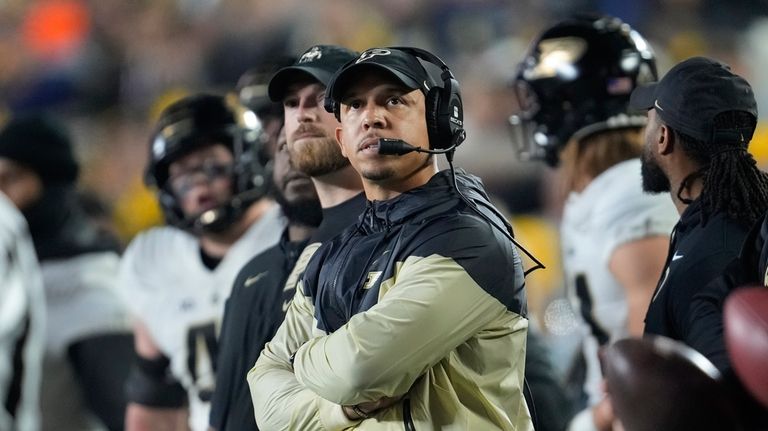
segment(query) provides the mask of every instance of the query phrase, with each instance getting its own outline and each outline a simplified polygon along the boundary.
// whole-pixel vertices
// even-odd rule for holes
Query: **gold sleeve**
[[[329,335],[311,339],[295,353],[294,368],[298,382],[324,398],[340,405],[351,405],[379,399],[384,396],[395,397],[405,394],[417,378],[490,323],[508,312],[504,305],[481,288],[460,265],[452,259],[436,255],[425,257],[408,257],[393,278],[382,283],[379,302],[368,310],[353,316],[346,325]]]
[[[351,421],[346,418],[340,406],[323,399],[297,381],[290,362],[291,355],[313,337],[312,333],[314,325],[314,307],[310,300],[304,296],[302,286],[298,282],[293,300],[288,308],[285,319],[272,340],[265,347],[256,363],[247,376],[257,424],[261,429],[278,430],[341,430],[355,425],[358,421]],[[307,246],[293,271],[297,274],[303,272],[307,262],[320,244]],[[292,274],[288,278],[289,283],[298,278]]]

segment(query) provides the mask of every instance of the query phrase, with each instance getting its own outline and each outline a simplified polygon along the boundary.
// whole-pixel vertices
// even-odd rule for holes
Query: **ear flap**
[[[166,189],[158,189],[158,195],[159,201],[166,223],[173,225],[177,225],[184,220],[184,215],[180,207],[177,203],[176,198],[170,190]]]

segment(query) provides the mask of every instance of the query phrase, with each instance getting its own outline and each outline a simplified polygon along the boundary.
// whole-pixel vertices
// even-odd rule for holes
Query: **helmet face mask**
[[[521,111],[510,117],[513,143],[522,160],[543,160],[552,167],[557,165],[560,152],[569,141],[582,139],[591,134],[604,130],[643,126],[645,121],[643,113],[632,115],[628,110],[629,95],[637,85],[657,79],[654,54],[647,43],[640,35],[618,19],[610,17],[579,17],[559,23],[543,32],[534,42],[516,73],[514,87]]]
[[[219,232],[226,229],[239,218],[251,204],[266,194],[269,186],[268,166],[263,157],[263,133],[261,124],[255,114],[241,105],[236,96],[196,95],[181,100],[171,105],[162,113],[150,143],[150,156],[145,178],[146,184],[156,187],[167,224],[196,232]],[[169,179],[169,166],[191,152],[216,143],[223,144],[232,152],[234,163],[230,170],[231,193],[225,203],[195,215],[185,214],[180,204],[180,198],[171,186]]]
[[[536,93],[526,81],[519,80],[514,83],[514,90],[519,110],[509,116],[510,133],[513,146],[521,160],[527,161],[534,160],[547,160],[550,156],[552,145],[549,141],[546,125],[541,124],[536,121],[541,109]]]

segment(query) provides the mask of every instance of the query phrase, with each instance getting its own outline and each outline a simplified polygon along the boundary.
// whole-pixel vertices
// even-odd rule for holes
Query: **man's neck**
[[[680,216],[686,210],[689,204],[685,202],[697,200],[701,194],[703,187],[703,182],[701,177],[697,176],[691,179],[687,183],[687,187],[685,187],[680,191],[681,182],[686,178],[682,176],[674,180],[670,178],[670,183],[671,187],[670,193],[674,204]],[[683,202],[679,197],[687,200]]]
[[[358,173],[350,166],[346,167],[332,173],[312,178],[314,184],[322,207],[329,208],[340,204],[347,201],[361,192],[363,188],[361,180]]]
[[[214,257],[223,258],[234,243],[256,222],[273,206],[273,201],[267,198],[263,198],[250,206],[240,218],[230,226],[222,232],[213,233],[205,232],[200,237],[200,246],[207,255]]]

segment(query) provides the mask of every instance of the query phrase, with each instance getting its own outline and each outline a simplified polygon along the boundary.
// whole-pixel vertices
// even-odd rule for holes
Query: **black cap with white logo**
[[[271,79],[268,86],[268,94],[270,99],[275,102],[281,102],[289,86],[302,79],[315,79],[327,87],[335,72],[342,66],[354,59],[359,54],[344,47],[333,45],[315,45],[304,52],[293,65],[280,69]]]
[[[729,111],[745,111],[757,118],[757,106],[753,90],[745,79],[733,73],[727,65],[705,57],[692,57],[676,65],[658,82],[647,84],[636,88],[631,95],[630,107],[637,110],[654,108],[665,124],[682,133],[705,143],[724,142],[742,138],[747,141],[751,140],[753,130],[739,131],[740,136],[734,135],[734,130],[720,130],[715,128],[714,119],[718,114]]]
[[[432,80],[422,64],[416,57],[399,49],[373,48],[363,52],[354,62],[350,62],[337,72],[329,86],[327,97],[338,103],[345,92],[355,80],[361,76],[360,71],[366,68],[375,68],[389,73],[407,88],[413,90],[419,88],[425,93],[435,84]]]

